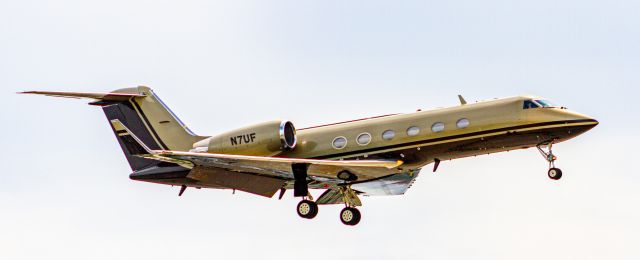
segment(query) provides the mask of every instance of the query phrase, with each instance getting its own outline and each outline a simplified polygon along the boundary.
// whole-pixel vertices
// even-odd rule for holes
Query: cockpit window
[[[523,109],[528,109],[537,108],[540,106],[538,105],[531,100],[525,100],[524,103]]]
[[[556,107],[556,105],[551,102],[547,100],[536,100],[535,102],[541,105],[541,106],[546,108],[547,107]]]
[[[524,102],[523,109],[528,109],[541,108],[539,107],[546,108],[557,107],[555,104],[547,100],[543,100],[539,99],[540,100],[525,100]]]

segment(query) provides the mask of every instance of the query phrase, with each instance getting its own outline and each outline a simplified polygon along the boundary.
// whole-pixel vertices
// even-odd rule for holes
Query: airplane
[[[101,107],[133,172],[129,175],[132,180],[169,185],[180,186],[179,196],[183,195],[187,187],[237,190],[271,198],[278,192],[281,200],[287,190],[293,190],[293,196],[301,199],[296,208],[298,216],[312,220],[318,213],[318,205],[345,204],[339,216],[342,223],[351,226],[360,223],[361,214],[357,207],[362,206],[360,196],[402,195],[409,189],[425,166],[432,164],[434,173],[442,161],[520,149],[537,148],[549,165],[548,178],[558,181],[564,173],[554,165],[557,158],[553,153],[553,145],[571,139],[598,125],[598,120],[553,104],[543,98],[532,96],[520,96],[469,103],[459,95],[460,106],[398,114],[392,114],[297,129],[292,122],[284,120],[269,121],[211,136],[196,135],[174,114],[149,87],[140,86],[103,93],[28,91],[19,93],[72,98],[91,99],[90,105]],[[309,188],[326,190],[315,201],[309,192]]]

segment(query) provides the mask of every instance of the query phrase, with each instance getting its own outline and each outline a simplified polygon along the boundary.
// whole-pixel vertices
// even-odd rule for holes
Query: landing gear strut
[[[292,170],[294,177],[294,197],[301,197],[304,199],[299,202],[296,209],[299,216],[303,218],[310,219],[314,218],[318,213],[318,207],[317,203],[313,201],[313,197],[311,195],[308,190],[307,173],[308,168],[308,164],[292,164]],[[282,191],[280,197],[285,193]]]
[[[559,180],[562,176],[562,170],[558,168],[555,167],[555,163],[554,163],[557,159],[557,158],[553,153],[552,151],[553,141],[552,141],[547,144],[540,144],[536,146],[539,151],[541,154],[549,163],[548,177],[551,179],[555,180]],[[543,147],[546,145],[546,152]]]
[[[345,207],[340,213],[340,219],[343,224],[351,226],[357,225],[361,219],[361,214],[359,210],[354,207],[363,205],[362,204],[355,191],[351,189],[352,188],[348,185],[344,186],[340,186],[340,190]]]

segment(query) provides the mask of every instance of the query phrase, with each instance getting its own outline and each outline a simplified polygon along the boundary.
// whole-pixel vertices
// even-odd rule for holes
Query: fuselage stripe
[[[587,125],[590,123],[597,123],[597,121],[592,119],[585,119],[581,120],[556,121],[509,127],[501,128],[470,133],[438,138],[404,143],[382,147],[371,148],[369,149],[346,152],[337,154],[333,154],[308,158],[311,159],[323,159],[342,158],[348,156],[363,154],[370,154],[373,152],[383,152],[389,150],[399,150],[412,147],[413,146],[423,146],[429,144],[470,137],[479,137],[485,135],[489,135],[506,131],[519,130],[527,130],[532,128],[536,129],[545,128],[549,128],[557,125],[568,126],[568,124],[577,125],[575,124],[583,125]]]

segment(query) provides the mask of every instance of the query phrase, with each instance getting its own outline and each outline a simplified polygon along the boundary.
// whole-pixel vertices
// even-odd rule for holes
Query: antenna
[[[463,95],[458,95],[459,100],[461,104],[462,105],[466,105],[467,103],[467,101],[461,96]]]

